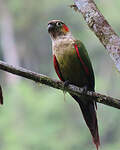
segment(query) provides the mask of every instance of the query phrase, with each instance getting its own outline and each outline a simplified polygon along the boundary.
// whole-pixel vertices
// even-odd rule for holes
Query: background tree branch
[[[6,63],[2,61],[0,61],[0,69],[16,75],[32,80],[36,82],[38,82],[54,88],[59,89],[63,91],[69,92],[69,93],[77,95],[77,96],[86,95],[89,97],[92,97],[92,99],[99,103],[100,103],[110,106],[120,109],[120,100],[118,99],[117,99],[107,96],[94,92],[90,91],[87,91],[85,94],[83,88],[80,88],[76,86],[70,84],[68,87],[64,87],[64,83],[61,81],[57,81],[59,80],[52,79],[44,75],[33,72],[20,67],[15,67],[11,65],[9,65]]]
[[[111,27],[105,18],[101,13],[97,7],[94,1],[92,0],[74,0],[75,5],[73,5],[74,8],[80,12],[81,12],[86,22],[89,27],[96,35],[107,50],[109,54],[114,62],[119,72],[120,72],[120,38],[118,36]]]

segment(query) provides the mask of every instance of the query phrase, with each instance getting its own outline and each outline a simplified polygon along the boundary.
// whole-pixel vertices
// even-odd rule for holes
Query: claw
[[[70,83],[69,79],[68,81],[67,79],[64,83],[64,88],[68,87],[68,86]]]
[[[83,88],[82,86],[83,90],[83,94],[87,94],[86,93],[88,89],[87,85],[86,84]]]

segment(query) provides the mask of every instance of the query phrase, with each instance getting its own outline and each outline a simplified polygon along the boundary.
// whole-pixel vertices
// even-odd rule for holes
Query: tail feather
[[[79,97],[72,95],[73,98],[78,102],[82,112],[83,116],[88,127],[92,135],[94,144],[96,145],[96,149],[98,150],[98,149],[100,145],[99,135],[98,131],[98,127],[96,114],[94,102],[88,101],[90,102],[86,102],[85,100],[85,102],[81,101]]]

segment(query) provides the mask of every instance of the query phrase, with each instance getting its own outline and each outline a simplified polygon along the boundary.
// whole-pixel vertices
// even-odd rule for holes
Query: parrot
[[[48,32],[52,41],[52,45],[53,61],[55,70],[60,80],[64,82],[66,84],[65,85],[70,83],[71,84],[81,87],[87,91],[87,90],[94,91],[95,83],[95,79],[93,70],[91,62],[88,54],[86,49],[84,45],[80,40],[76,40],[70,31],[68,26],[63,22],[59,20],[52,20],[48,22]],[[84,119],[89,129],[93,139],[94,144],[96,145],[96,149],[98,150],[100,143],[98,128],[97,118],[96,113],[97,106],[96,102],[84,95],[82,95],[79,97],[73,94],[70,94],[79,105],[81,109]]]

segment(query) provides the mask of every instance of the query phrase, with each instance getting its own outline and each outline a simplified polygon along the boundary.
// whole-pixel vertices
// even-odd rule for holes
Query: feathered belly
[[[82,67],[78,58],[75,50],[73,49],[70,50],[67,50],[61,53],[60,52],[55,54],[58,62],[61,73],[64,79],[64,80],[68,80],[72,83],[78,86],[82,86],[81,87],[85,85],[87,85],[88,80],[87,82],[86,77],[85,75]]]

